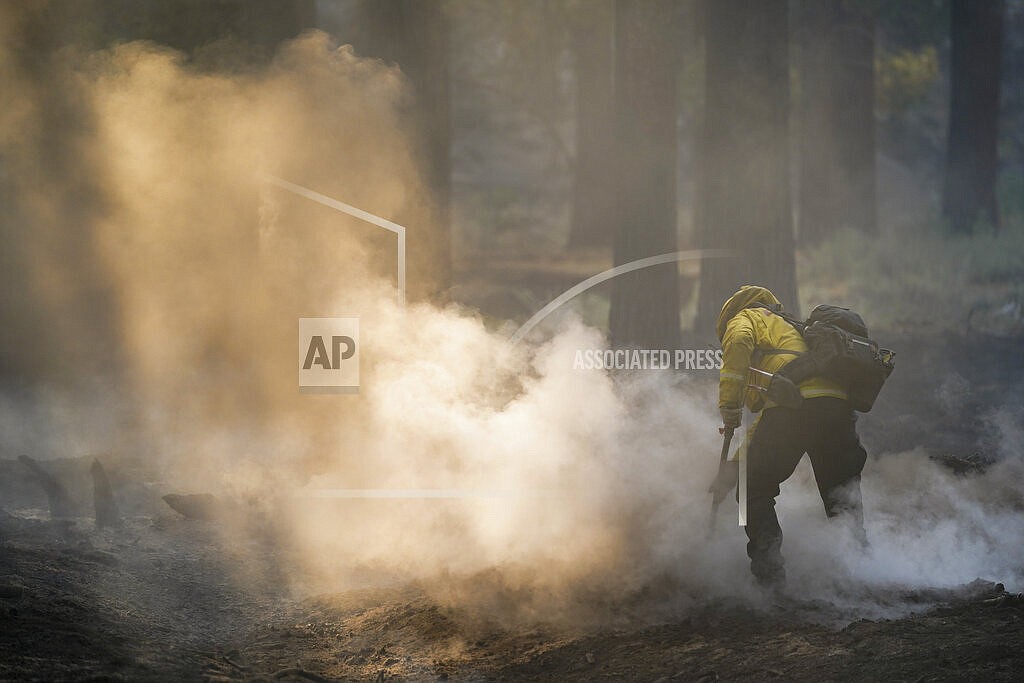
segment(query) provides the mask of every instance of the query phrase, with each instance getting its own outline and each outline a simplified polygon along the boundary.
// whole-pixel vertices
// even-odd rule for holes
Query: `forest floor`
[[[874,681],[1020,680],[1024,672],[1024,602],[998,585],[980,581],[953,590],[906,592],[901,599],[919,602],[919,612],[898,619],[819,623],[830,615],[830,606],[780,598],[758,607],[714,600],[693,608],[685,617],[668,623],[581,629],[541,623],[512,627],[489,623],[435,603],[415,584],[298,599],[282,594],[269,574],[262,586],[246,581],[244,590],[228,578],[227,556],[205,523],[183,520],[144,523],[118,535],[55,528],[50,522],[5,519],[0,570],[0,680],[436,680],[715,681],[719,680]]]
[[[285,588],[284,573],[294,571],[265,538],[238,538],[227,544],[213,522],[184,519],[168,509],[129,516],[125,529],[96,531],[90,518],[51,521],[42,506],[25,506],[27,491],[11,477],[18,464],[0,460],[0,547],[0,680],[433,680],[822,681],[873,681],[1020,680],[1024,674],[1024,602],[995,583],[980,580],[957,588],[908,587],[897,598],[910,608],[894,619],[845,619],[831,604],[781,596],[757,604],[698,598],[682,615],[658,621],[643,617],[631,598],[608,596],[609,609],[626,616],[606,625],[569,626],[540,621],[510,625],[440,603],[418,584],[400,583],[334,594],[298,595]],[[960,338],[936,346],[923,339],[900,342],[920,348],[904,355],[880,408],[864,425],[866,442],[895,441],[927,446],[955,468],[985,468],[982,422],[989,407],[1021,402],[1023,344]],[[951,416],[943,390],[952,368],[972,390]],[[22,505],[11,505],[17,487]]]

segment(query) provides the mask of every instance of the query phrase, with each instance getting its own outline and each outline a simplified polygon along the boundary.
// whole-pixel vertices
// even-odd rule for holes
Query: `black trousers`
[[[775,407],[764,410],[753,436],[747,452],[747,549],[753,575],[760,583],[778,583],[785,580],[784,562],[781,552],[783,534],[775,510],[775,499],[780,493],[779,485],[791,476],[802,456],[808,453],[826,513],[830,518],[843,516],[849,519],[858,538],[866,545],[860,487],[860,474],[867,458],[855,429],[856,417],[848,401],[829,397],[806,399],[799,409]]]

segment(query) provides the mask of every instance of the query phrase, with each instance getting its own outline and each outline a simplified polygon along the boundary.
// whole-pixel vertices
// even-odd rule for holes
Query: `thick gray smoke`
[[[87,125],[73,135],[73,173],[48,175],[37,117],[46,103],[42,85],[12,60],[4,61],[3,86],[19,106],[1,119],[5,181],[18,198],[13,259],[31,279],[4,324],[28,324],[75,309],[83,283],[110,306],[104,316],[74,315],[75,325],[96,333],[48,335],[50,352],[59,357],[84,339],[95,354],[114,349],[115,369],[28,374],[30,389],[7,388],[0,409],[2,451],[72,455],[101,451],[155,460],[167,489],[213,491],[253,501],[272,521],[283,554],[305,571],[294,574],[297,589],[340,591],[376,578],[422,580],[448,599],[507,607],[510,615],[575,615],[589,596],[628,596],[662,584],[669,613],[695,601],[731,596],[759,600],[749,584],[742,531],[723,521],[736,513],[727,503],[717,538],[707,541],[708,483],[715,473],[719,443],[713,382],[652,372],[623,377],[573,369],[573,352],[603,344],[601,333],[568,320],[542,345],[513,347],[470,310],[395,303],[390,242],[356,222],[266,186],[265,173],[285,177],[381,215],[430,215],[398,112],[406,93],[400,73],[313,33],[285,46],[270,67],[237,75],[195,71],[175,52],[135,43],[49,65],[47,87],[66,88]],[[1004,440],[1004,459],[981,476],[955,477],[917,451],[869,460],[864,485],[872,552],[858,556],[840,529],[827,524],[806,468],[786,484],[780,505],[792,578],[809,596],[846,600],[852,609],[899,609],[875,597],[900,586],[952,586],[981,576],[1021,590],[1024,561],[1020,420],[1007,411],[992,423]],[[362,393],[357,396],[300,396],[295,386],[295,328],[299,316],[354,315],[361,317]],[[456,489],[473,495],[450,499],[332,499],[330,490]],[[73,194],[68,175],[89,180],[79,226],[52,199]],[[86,249],[51,248],[70,229],[81,230]]]

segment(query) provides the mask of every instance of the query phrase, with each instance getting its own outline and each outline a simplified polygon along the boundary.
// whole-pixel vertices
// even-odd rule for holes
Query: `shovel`
[[[735,467],[737,463],[729,463],[728,458],[729,450],[734,431],[734,427],[724,427],[720,431],[723,435],[723,444],[720,457],[719,475],[717,476],[710,489],[713,494],[712,504],[708,530],[709,539],[714,533],[718,511],[720,504],[732,489],[735,483],[727,488],[720,486],[716,487],[720,479],[724,478],[724,473],[726,468]]]

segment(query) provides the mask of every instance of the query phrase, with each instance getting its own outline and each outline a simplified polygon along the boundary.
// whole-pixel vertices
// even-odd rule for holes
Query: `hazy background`
[[[717,465],[715,372],[608,375],[571,369],[574,350],[604,346],[708,348],[716,343],[710,322],[725,296],[747,281],[767,284],[797,313],[825,301],[860,309],[878,340],[898,350],[898,370],[861,429],[873,457],[864,475],[872,554],[839,553],[849,540],[824,522],[806,463],[784,490],[781,506],[793,576],[811,592],[879,612],[892,608],[893,585],[956,585],[980,576],[1020,590],[1022,575],[1020,294],[1024,248],[1024,119],[1021,96],[1024,7],[1019,1],[979,3],[1000,12],[970,19],[978,33],[957,34],[959,2],[404,2],[4,2],[0,19],[0,228],[4,245],[0,307],[0,456],[57,459],[101,455],[119,475],[138,515],[154,514],[165,492],[211,492],[242,505],[225,538],[257,530],[273,539],[298,588],[326,590],[391,579],[434,579],[445,599],[494,601],[511,615],[593,609],[592,595],[635,595],[662,581],[674,586],[669,610],[706,595],[748,594],[742,534],[734,527],[708,543],[706,487]],[[360,315],[363,388],[358,396],[309,397],[297,393],[294,346],[299,316]],[[618,263],[690,248],[734,248],[737,259],[654,267],[593,289],[518,348],[506,342],[518,325],[569,286]],[[393,236],[267,184],[270,173],[408,226],[410,305],[397,305]],[[465,500],[333,501],[319,490],[361,488],[461,489],[492,494]]]

